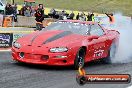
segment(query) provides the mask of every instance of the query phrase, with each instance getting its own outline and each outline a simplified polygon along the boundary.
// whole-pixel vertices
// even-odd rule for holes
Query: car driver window
[[[101,36],[105,33],[104,32],[101,27],[97,24],[93,24],[91,27],[90,31],[90,35],[94,35]]]

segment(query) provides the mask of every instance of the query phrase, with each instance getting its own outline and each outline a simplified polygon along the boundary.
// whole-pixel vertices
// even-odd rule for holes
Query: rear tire
[[[103,63],[107,64],[111,64],[112,63],[112,59],[116,57],[115,56],[117,49],[117,45],[114,43],[113,43],[110,48],[108,52],[108,56],[105,58],[103,58]]]
[[[74,67],[77,71],[79,68],[80,67],[84,67],[85,61],[85,54],[86,52],[84,48],[80,48],[77,53],[76,56],[75,60],[74,61]]]

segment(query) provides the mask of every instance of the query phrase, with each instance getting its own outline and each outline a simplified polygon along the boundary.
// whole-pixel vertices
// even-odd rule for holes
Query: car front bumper
[[[20,54],[22,52],[17,52],[13,49],[11,49],[12,51],[12,56],[13,60],[15,60],[21,62],[33,64],[41,64],[45,65],[58,66],[66,66],[73,65],[74,64],[74,60],[75,56],[74,55],[70,55],[66,53],[49,53],[48,55],[48,53],[44,55],[40,54],[34,54],[28,53],[24,53],[24,57],[21,57]]]

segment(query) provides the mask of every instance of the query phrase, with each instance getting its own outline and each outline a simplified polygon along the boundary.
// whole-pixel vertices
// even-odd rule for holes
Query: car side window
[[[104,33],[103,29],[97,24],[93,24],[92,26],[91,24],[90,31],[90,35],[95,35],[102,36]]]

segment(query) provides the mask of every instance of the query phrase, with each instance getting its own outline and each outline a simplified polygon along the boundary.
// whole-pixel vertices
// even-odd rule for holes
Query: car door
[[[89,41],[88,47],[89,51],[89,55],[91,58],[91,60],[93,60],[105,57],[106,56],[108,52],[106,47],[107,45],[107,37],[104,30],[97,24],[92,24],[91,26],[90,24],[90,28],[89,32],[90,36],[94,37],[92,38],[93,39]]]

